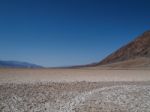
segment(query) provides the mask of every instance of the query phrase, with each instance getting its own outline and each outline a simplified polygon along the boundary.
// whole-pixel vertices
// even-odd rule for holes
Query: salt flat
[[[150,70],[109,70],[87,69],[0,69],[0,111],[3,112],[149,112],[150,108]]]
[[[150,82],[72,82],[68,83],[68,82],[64,83],[64,82],[59,83],[55,82],[50,82],[48,83],[38,83],[30,84],[32,83],[11,84],[9,83],[0,85],[0,111],[3,112],[149,112],[150,108]]]
[[[92,82],[99,81],[137,81],[149,81],[150,79],[150,70],[108,70],[90,69],[0,69],[0,83],[8,83],[12,82],[16,83],[27,82],[45,82],[49,81],[56,82],[65,82],[82,81],[88,81]]]

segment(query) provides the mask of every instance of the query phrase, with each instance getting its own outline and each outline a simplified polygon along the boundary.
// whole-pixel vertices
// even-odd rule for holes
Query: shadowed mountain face
[[[103,65],[115,63],[126,61],[130,60],[131,61],[129,62],[133,62],[131,60],[137,59],[142,59],[143,61],[141,62],[145,61],[148,62],[146,61],[150,59],[150,31],[145,32],[143,35],[142,35],[137,38],[133,41],[126,45],[122,47],[118,50],[110,55],[100,62],[95,65]]]
[[[41,68],[43,67],[38,65],[25,62],[13,61],[0,61],[0,68]]]

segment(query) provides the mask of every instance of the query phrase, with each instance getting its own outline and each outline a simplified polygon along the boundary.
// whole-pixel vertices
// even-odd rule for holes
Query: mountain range
[[[0,61],[0,68],[42,68],[42,66],[34,64],[29,63],[27,62],[13,61]]]

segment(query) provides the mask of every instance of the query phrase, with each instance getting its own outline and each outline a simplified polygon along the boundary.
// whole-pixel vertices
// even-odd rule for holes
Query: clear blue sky
[[[132,40],[137,36],[145,31],[150,29],[150,0],[0,0],[0,60],[14,60],[25,61],[51,67],[56,66],[61,66],[74,65],[85,64],[99,61],[112,52],[123,45]]]

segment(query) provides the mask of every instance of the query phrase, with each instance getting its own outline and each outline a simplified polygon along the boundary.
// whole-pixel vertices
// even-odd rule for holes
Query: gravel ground
[[[150,81],[144,82],[91,82],[87,82],[83,81],[81,82],[51,82],[45,83],[47,82],[37,83],[24,83],[20,84],[10,83],[0,84],[0,112],[149,112],[150,108]]]

